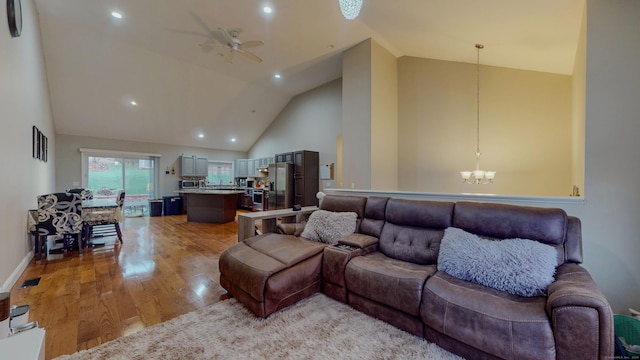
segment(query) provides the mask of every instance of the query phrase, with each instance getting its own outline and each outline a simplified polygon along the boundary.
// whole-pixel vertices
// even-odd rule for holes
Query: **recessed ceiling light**
[[[204,138],[204,134],[202,133],[198,133],[198,138],[202,138],[200,139]]]
[[[281,78],[281,75],[279,74],[274,74],[274,78],[279,79]]]
[[[130,100],[130,104],[133,106],[137,106],[138,105],[136,101],[132,100],[131,102]]]
[[[272,13],[272,8],[269,6],[264,6],[263,10],[265,14],[266,13],[268,14]]]
[[[122,14],[118,12],[115,11],[111,13],[112,17],[119,19],[123,18],[122,17]]]
[[[235,138],[231,138],[230,140],[231,142],[235,142],[238,140]]]

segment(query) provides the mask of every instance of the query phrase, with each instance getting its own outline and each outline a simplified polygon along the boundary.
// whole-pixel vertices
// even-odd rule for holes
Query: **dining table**
[[[95,199],[90,199],[82,200],[82,206],[83,210],[86,209],[105,209],[118,207],[115,199],[107,198],[97,198]]]

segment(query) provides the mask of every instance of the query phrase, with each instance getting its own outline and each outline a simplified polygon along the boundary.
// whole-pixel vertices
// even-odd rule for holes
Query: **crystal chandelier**
[[[479,137],[480,129],[480,79],[479,74],[480,64],[479,66],[480,49],[484,49],[484,45],[480,44],[476,44],[477,52],[477,118],[477,135],[476,139],[477,143],[476,152],[476,169],[473,171],[461,171],[460,173],[464,182],[470,184],[485,184],[492,183],[496,173],[495,171],[485,171],[480,169],[480,135]]]
[[[351,20],[355,19],[359,14],[364,0],[339,0],[340,9],[343,15],[346,19]]]

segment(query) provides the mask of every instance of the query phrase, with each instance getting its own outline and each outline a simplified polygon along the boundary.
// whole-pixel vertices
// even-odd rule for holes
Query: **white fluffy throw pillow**
[[[557,264],[557,251],[551,246],[536,241],[524,239],[508,239],[495,241],[484,239],[460,229],[451,227],[446,229],[441,242],[438,260],[438,270],[443,271],[457,278],[490,287],[516,295],[527,297],[541,296],[546,294],[546,289],[554,280],[554,276]]]
[[[357,214],[354,212],[334,212],[323,210],[317,210],[310,215],[301,236],[313,240],[335,245],[337,241],[347,235],[354,233],[356,229],[357,219]]]

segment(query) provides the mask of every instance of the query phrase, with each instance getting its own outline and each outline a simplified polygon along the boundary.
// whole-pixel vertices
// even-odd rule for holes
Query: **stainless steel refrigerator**
[[[293,164],[282,162],[268,165],[269,187],[268,209],[270,210],[290,208],[293,206],[294,197],[293,186]]]

